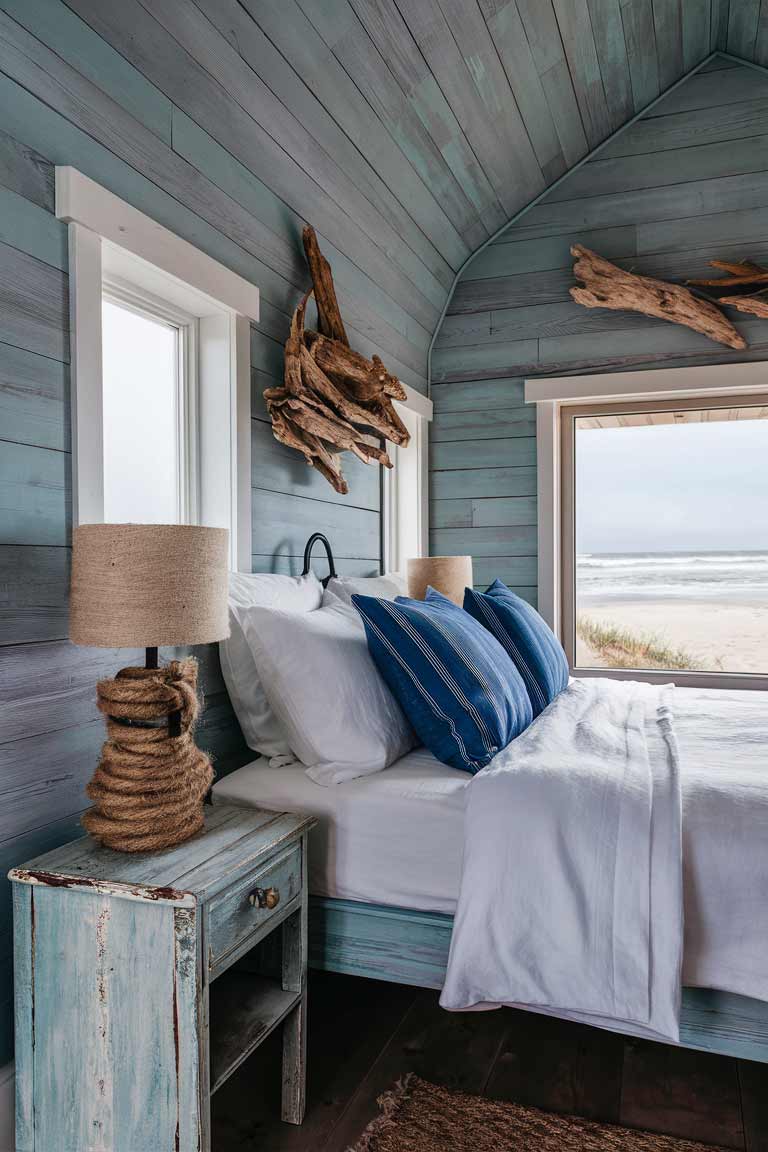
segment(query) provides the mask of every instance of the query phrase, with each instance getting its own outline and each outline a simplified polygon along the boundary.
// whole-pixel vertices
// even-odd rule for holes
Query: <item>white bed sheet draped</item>
[[[471,783],[465,817],[464,864],[442,1005],[450,1009],[485,1008],[511,1003],[655,1038],[678,1039],[683,929],[680,765],[670,709],[671,688],[596,679],[572,682],[530,729],[496,757]]]

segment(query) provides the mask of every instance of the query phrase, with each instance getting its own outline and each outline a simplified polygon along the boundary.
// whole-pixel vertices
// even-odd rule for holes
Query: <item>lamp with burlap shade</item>
[[[473,579],[472,556],[433,556],[408,559],[407,566],[408,595],[414,599],[424,599],[429,585],[457,604],[462,607],[465,587],[472,587]]]
[[[159,667],[158,647],[210,643],[228,635],[227,577],[228,571],[228,532],[224,529],[182,525],[93,524],[74,529],[70,610],[70,639],[77,644],[107,647],[145,647],[146,666],[123,668],[114,679],[101,680],[97,686],[97,704],[107,719],[107,738],[96,773],[86,789],[94,805],[82,818],[87,830],[107,846],[122,851],[155,851],[182,842],[200,830],[203,823],[203,801],[214,776],[209,758],[195,745],[192,733],[199,709],[197,693],[197,661],[190,657]]]

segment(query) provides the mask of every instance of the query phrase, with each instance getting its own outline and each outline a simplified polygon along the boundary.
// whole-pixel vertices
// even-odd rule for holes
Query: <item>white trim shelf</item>
[[[56,216],[67,223],[79,224],[165,273],[178,279],[181,285],[194,287],[208,299],[213,299],[233,312],[258,322],[260,305],[259,288],[121,199],[71,166],[57,166],[55,173]]]

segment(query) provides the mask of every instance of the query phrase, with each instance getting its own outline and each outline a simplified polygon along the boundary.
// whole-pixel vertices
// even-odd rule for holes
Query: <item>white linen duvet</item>
[[[572,682],[531,726],[472,780],[465,816],[464,864],[442,1004],[448,1010],[516,1004],[653,1037],[678,1039],[683,929],[681,801],[678,753],[670,710],[672,689],[628,682],[595,679]]]

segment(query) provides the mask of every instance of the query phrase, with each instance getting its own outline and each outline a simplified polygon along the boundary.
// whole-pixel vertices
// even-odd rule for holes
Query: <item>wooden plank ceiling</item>
[[[416,125],[423,146],[425,131],[443,163],[440,180],[428,182],[470,249],[475,247],[555,179],[704,58],[715,45],[720,26],[717,4],[698,0],[484,0],[350,0],[358,21],[319,18],[333,30],[324,32],[334,52],[381,116],[400,132],[410,156],[420,142],[407,136]],[[382,62],[405,96],[408,116],[393,124],[373,75]],[[328,7],[304,0],[303,7],[316,16]],[[257,21],[259,4],[247,4]]]
[[[506,221],[604,139],[719,46],[728,25],[719,0],[327,0],[196,0],[206,20],[193,19],[190,4],[141,0],[156,19],[170,29],[200,65],[229,88],[233,79],[220,76],[218,40],[222,35],[253,70],[251,99],[287,102],[302,126],[296,133],[295,163],[313,175],[318,145],[355,177],[360,190],[376,203],[397,200],[388,210],[400,233],[391,242],[393,256],[401,245],[411,251],[395,257],[412,279],[419,281],[419,268],[448,289],[452,272]],[[149,45],[138,37],[122,44],[116,26],[92,0],[68,0],[68,4],[145,71]],[[280,55],[292,71],[294,95],[281,86]],[[237,101],[250,108],[248,92],[241,91]],[[273,119],[272,135],[282,138],[280,124]]]
[[[308,74],[313,48],[285,20],[273,21],[267,0],[242,0],[242,6],[308,83],[386,182],[396,176],[392,187],[452,269],[533,198],[722,43],[729,26],[727,6],[716,0],[335,0],[298,0],[303,12],[334,58],[322,91],[319,76]],[[364,128],[369,105],[415,171],[419,197],[387,163],[376,145],[376,132]],[[435,202],[432,213],[424,200],[425,189]],[[332,77],[340,64],[344,85]],[[204,10],[226,7],[206,0]],[[366,115],[353,108],[363,97]],[[425,217],[418,219],[418,204],[424,205]]]
[[[302,217],[313,221],[336,268],[344,310],[361,352],[382,352],[405,382],[426,391],[427,348],[458,269],[489,237],[602,141],[725,42],[730,28],[727,0],[122,0],[66,0],[66,6],[122,58],[119,70],[88,54],[106,49],[98,39],[83,51],[83,26],[63,20],[61,0],[0,0],[0,7],[124,106],[119,114],[118,152],[138,121],[150,177],[186,202],[184,159],[192,162],[239,204],[224,208],[224,230],[262,262],[257,270],[264,302],[261,329],[274,338],[277,361],[292,306],[306,276],[294,234],[287,254],[282,233]],[[47,56],[9,24],[13,56],[6,64],[10,75],[29,86],[27,54],[41,67],[32,91],[58,110],[60,100],[45,81]],[[178,155],[152,174],[158,141],[146,136],[145,125]],[[171,140],[165,140],[166,100],[173,103]],[[210,213],[215,196],[208,187],[197,210]],[[242,227],[243,203],[259,220]],[[115,128],[99,124],[88,131],[104,127],[111,148]],[[146,107],[145,83],[150,82],[153,101]],[[142,74],[139,102],[133,68]]]

